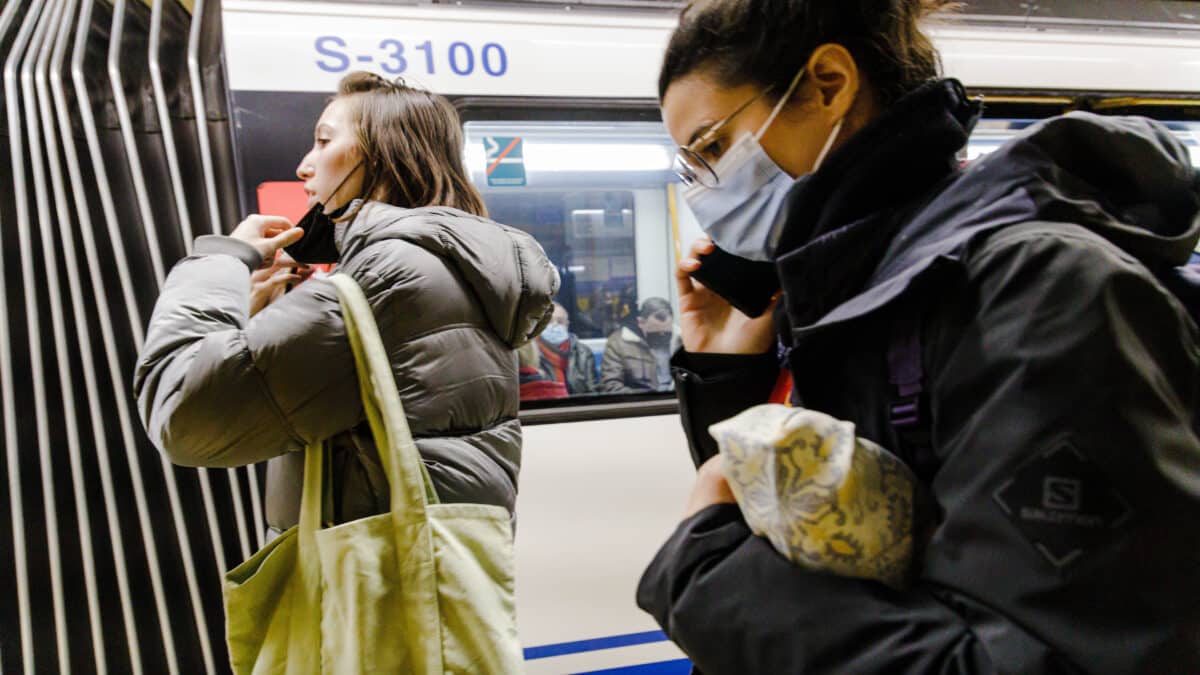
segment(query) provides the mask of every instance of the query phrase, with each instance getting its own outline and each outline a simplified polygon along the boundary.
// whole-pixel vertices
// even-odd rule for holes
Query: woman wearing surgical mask
[[[677,144],[686,199],[712,240],[696,243],[677,269],[683,348],[673,360],[684,428],[701,469],[684,520],[645,572],[637,599],[706,675],[745,673],[1200,673],[1200,548],[1177,527],[1200,519],[1200,443],[1193,422],[1200,404],[1198,329],[1164,282],[1200,240],[1200,184],[1185,149],[1166,129],[1148,120],[1076,113],[1032,126],[995,152],[963,169],[957,158],[981,112],[956,80],[938,78],[938,55],[917,22],[945,2],[925,0],[698,0],[685,7],[665,53],[659,86],[664,121]],[[905,462],[933,507],[918,528],[918,550],[905,588],[807,569],[780,556],[767,540],[751,533],[730,489],[709,426],[776,397],[783,382],[790,402],[836,418]],[[693,277],[717,247],[744,260],[742,266],[771,265],[782,287],[773,311],[751,319]],[[792,471],[761,487],[781,494],[812,494],[837,483],[837,474],[813,477]],[[862,509],[888,508],[868,501],[838,508],[814,501],[808,526],[836,529]],[[862,543],[842,538],[818,553],[854,563]]]
[[[272,530],[283,531],[297,522],[305,445],[327,440],[332,468],[333,520],[340,523],[384,512],[390,507],[387,484],[361,402],[358,379],[337,295],[330,281],[313,277],[253,314],[251,273],[271,266],[284,246],[299,263],[335,263],[362,287],[374,311],[416,443],[442,502],[485,503],[514,509],[521,452],[516,348],[535,338],[548,321],[559,278],[538,244],[530,236],[487,219],[484,205],[463,167],[460,123],[452,106],[439,95],[365,73],[348,74],[315,124],[312,148],[296,168],[312,207],[299,228],[276,217],[250,216],[228,236],[199,237],[193,254],[174,267],[158,301],[139,360],[134,385],[142,420],[152,441],[174,462],[186,466],[232,467],[268,460],[266,517]]]

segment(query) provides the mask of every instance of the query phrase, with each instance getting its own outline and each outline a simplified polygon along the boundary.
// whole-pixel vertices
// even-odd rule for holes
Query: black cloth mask
[[[333,219],[341,217],[348,209],[353,200],[329,213],[325,213],[324,203],[328,198],[314,205],[296,225],[305,231],[302,239],[292,245],[285,247],[285,251],[297,262],[308,264],[326,264],[339,262],[340,254],[336,244],[336,224]],[[345,183],[362,165],[361,160],[347,174],[328,196],[332,198]]]
[[[336,263],[340,256],[335,237],[336,224],[333,219],[340,217],[348,210],[350,203],[346,204],[326,215],[323,203],[316,203],[296,225],[304,230],[304,236],[297,242],[285,248],[286,252],[298,262],[308,264],[321,264]]]
[[[646,335],[646,342],[653,348],[657,348],[661,349],[665,348],[669,348],[672,338],[672,333],[668,332],[648,332]]]

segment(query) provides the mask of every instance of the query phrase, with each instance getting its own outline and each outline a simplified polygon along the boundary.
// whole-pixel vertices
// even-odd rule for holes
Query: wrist
[[[242,261],[251,272],[261,267],[264,259],[261,253],[251,244],[237,237],[220,235],[202,235],[195,240],[193,251],[194,255],[229,255]]]

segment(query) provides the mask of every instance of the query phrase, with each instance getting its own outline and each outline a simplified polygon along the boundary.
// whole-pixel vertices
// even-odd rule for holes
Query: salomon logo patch
[[[1027,462],[993,494],[994,499],[1039,552],[1056,568],[1064,568],[1084,555],[1088,550],[1111,541],[1115,530],[1132,518],[1132,510],[1126,501],[1115,491],[1099,468],[1066,441],[1060,441],[1048,451]]]

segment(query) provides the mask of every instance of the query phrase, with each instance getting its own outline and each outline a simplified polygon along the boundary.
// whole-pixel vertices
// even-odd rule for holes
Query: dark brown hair
[[[407,85],[401,80],[390,81],[376,74],[361,71],[349,74],[340,81],[337,98],[347,101],[351,120],[355,127],[364,167],[364,193],[368,199],[404,207],[447,206],[480,216],[486,216],[486,208],[479,192],[470,181],[463,162],[463,140],[458,113],[445,98],[432,92]]]
[[[734,87],[749,84],[773,87],[770,98],[778,99],[818,46],[830,43],[841,44],[850,52],[880,104],[885,107],[928,80],[939,76],[940,60],[937,51],[917,23],[931,12],[956,5],[948,0],[694,0],[683,8],[678,26],[670,38],[660,74],[659,91],[660,100],[673,82],[701,68],[723,86]]]

